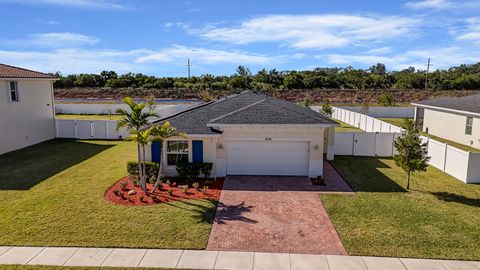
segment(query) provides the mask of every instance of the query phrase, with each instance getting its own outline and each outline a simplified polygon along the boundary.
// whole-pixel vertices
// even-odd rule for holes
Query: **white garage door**
[[[308,175],[309,147],[308,142],[267,141],[227,141],[227,174],[232,175],[279,175],[302,176]]]

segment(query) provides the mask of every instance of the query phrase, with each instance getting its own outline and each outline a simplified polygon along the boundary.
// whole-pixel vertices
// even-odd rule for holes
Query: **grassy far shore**
[[[117,141],[80,141],[56,139],[0,156],[0,235],[0,245],[57,246],[133,247],[144,248],[175,248],[204,249],[207,243],[216,204],[202,200],[167,203],[151,206],[128,206],[116,205],[103,199],[104,193],[114,182],[126,175],[126,161],[136,160],[136,147],[134,143]]]
[[[335,127],[335,131],[340,132],[364,132],[364,131],[356,127],[350,125],[341,121],[332,118],[330,119],[340,124],[340,127]]]
[[[430,166],[426,172],[414,174],[411,190],[405,190],[405,173],[395,165],[393,159],[383,158],[353,157],[336,156],[333,166],[341,173],[356,192],[356,196],[334,195],[320,195],[330,217],[349,255],[388,256],[473,260],[480,260],[480,208],[480,185],[467,185]]]

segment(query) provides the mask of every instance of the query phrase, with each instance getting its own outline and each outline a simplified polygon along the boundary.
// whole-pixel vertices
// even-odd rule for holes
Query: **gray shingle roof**
[[[413,104],[416,104],[437,107],[451,109],[469,112],[476,113],[480,113],[480,94],[475,95],[460,97],[446,97],[418,102],[414,102]]]
[[[209,124],[309,124],[326,124],[335,125],[336,123],[324,116],[310,109],[297,105],[293,103],[264,96],[250,91],[246,91],[239,94],[217,101],[205,104],[170,117],[154,122],[154,124],[162,123],[168,120],[177,130],[190,134],[218,134],[219,132],[207,126]]]

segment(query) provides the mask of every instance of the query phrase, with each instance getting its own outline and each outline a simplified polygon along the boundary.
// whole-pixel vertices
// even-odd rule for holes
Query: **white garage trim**
[[[226,144],[226,166],[227,174],[232,175],[275,175],[298,176],[309,176],[309,141],[289,141],[277,140],[267,141],[262,138],[257,140],[228,140]]]

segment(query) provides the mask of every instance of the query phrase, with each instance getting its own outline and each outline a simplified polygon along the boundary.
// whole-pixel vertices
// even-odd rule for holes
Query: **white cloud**
[[[296,53],[292,55],[291,58],[294,59],[303,59],[308,55],[301,53]]]
[[[135,58],[146,53],[144,50],[119,51],[109,50],[101,51],[97,50],[59,49],[47,52],[39,51],[14,51],[0,50],[0,58],[3,62],[18,66],[39,70],[46,72],[53,72],[60,71],[65,74],[93,72],[99,72],[103,70],[115,70],[119,72],[129,72],[141,70],[143,68],[134,62]]]
[[[412,32],[414,27],[420,21],[411,18],[392,16],[388,17],[376,16],[346,15],[326,14],[328,15],[270,15],[243,21],[238,26],[232,27],[219,27],[211,25],[201,29],[189,29],[189,33],[198,35],[204,39],[241,44],[247,44],[257,42],[281,42],[295,48],[308,49],[313,49],[336,48],[360,42],[380,42],[388,39],[402,37]]]
[[[194,13],[199,12],[202,10],[198,8],[191,8],[187,10],[189,11],[187,12]]]
[[[372,54],[376,55],[379,54],[383,54],[388,53],[392,51],[392,48],[387,46],[385,47],[383,47],[371,49],[368,52],[367,50],[367,54]]]
[[[325,59],[329,64],[338,65],[372,65],[380,62],[385,64],[389,69],[398,70],[408,68],[410,65],[419,69],[424,69],[428,58],[430,57],[435,69],[442,69],[457,65],[468,63],[475,63],[480,61],[480,56],[473,51],[464,49],[459,47],[447,47],[445,48],[438,48],[426,49],[410,50],[402,54],[381,56],[377,55],[366,55],[331,54],[315,56],[318,59]]]
[[[444,9],[452,7],[453,3],[448,0],[422,0],[424,1],[406,2],[405,6],[412,9]]]
[[[246,53],[245,52],[233,51],[217,50],[201,48],[194,48],[177,45],[154,52],[145,55],[136,59],[136,63],[162,62],[183,61],[189,58],[197,63],[210,64],[222,64],[226,63],[231,64],[269,64],[276,61],[275,58],[263,55]]]
[[[414,1],[408,2],[404,5],[408,8],[416,10],[432,10],[436,11],[440,10],[444,10],[475,9],[480,8],[480,2],[477,0],[456,0],[458,1],[450,0],[422,0],[420,1]]]
[[[480,18],[469,18],[465,20],[467,24],[466,29],[463,33],[458,36],[457,35],[457,40],[464,41],[472,41],[478,44],[480,44]]]
[[[203,65],[232,64],[236,65],[247,64],[252,64],[267,65],[276,61],[280,61],[277,58],[252,54],[200,48],[192,48],[181,46],[174,46],[155,51],[147,49],[128,50],[124,51],[118,50],[110,50],[78,49],[73,48],[63,49],[55,49],[51,51],[40,51],[0,50],[0,59],[5,63],[47,72],[53,72],[60,71],[65,74],[99,72],[105,70],[114,70],[121,73],[132,72],[149,72],[162,70],[167,71],[175,66],[183,66],[189,57],[199,71]]]
[[[30,36],[30,40],[26,41],[33,45],[37,46],[54,47],[67,47],[87,45],[92,45],[97,43],[101,40],[97,38],[77,33],[64,32],[62,33],[57,33],[53,32],[55,33],[51,33],[35,34]]]
[[[66,6],[76,7],[81,8],[108,9],[124,9],[128,8],[124,5],[120,4],[116,1],[110,0],[0,0],[0,2],[16,3],[21,4],[47,5]]]

